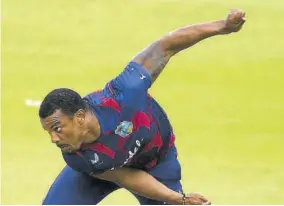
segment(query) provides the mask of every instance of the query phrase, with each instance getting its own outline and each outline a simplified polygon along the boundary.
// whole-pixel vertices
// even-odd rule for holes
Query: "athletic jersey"
[[[140,65],[134,62],[130,62],[121,74],[114,79],[107,83],[104,89],[89,94],[83,98],[88,104],[99,122],[101,131],[98,139],[92,143],[82,145],[81,149],[75,153],[63,153],[64,160],[72,168],[78,171],[93,174],[101,173],[108,170],[113,170],[120,167],[129,167],[146,170],[153,168],[174,143],[174,137],[170,123],[164,111],[152,97],[147,92],[151,85],[151,79],[149,73]]]

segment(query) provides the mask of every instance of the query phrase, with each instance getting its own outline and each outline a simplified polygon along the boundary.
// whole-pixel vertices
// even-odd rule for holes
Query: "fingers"
[[[246,14],[245,11],[238,9],[231,9],[230,12],[230,14],[237,15],[240,17],[245,17]]]
[[[238,26],[238,27],[242,27],[243,25],[246,21],[247,20],[242,20],[242,22],[241,20]]]
[[[246,21],[246,18],[244,17],[242,17],[240,21],[237,25],[236,27],[238,32],[242,27]]]
[[[246,13],[244,11],[237,9],[232,9],[231,8],[230,13],[228,17],[229,20],[230,18],[231,23],[239,24],[237,23],[241,22],[245,21],[245,17]]]
[[[194,205],[211,205],[211,202],[206,198],[202,195],[198,193],[191,193],[187,195],[187,199],[189,204]]]
[[[211,205],[211,202],[209,201],[202,203],[202,205]]]
[[[227,18],[227,27],[230,32],[238,32],[242,27],[246,21],[246,15],[245,11],[238,9],[231,9],[229,14]]]
[[[203,201],[204,202],[208,202],[208,199],[204,197],[204,196],[199,193],[191,193],[196,197],[197,197]]]

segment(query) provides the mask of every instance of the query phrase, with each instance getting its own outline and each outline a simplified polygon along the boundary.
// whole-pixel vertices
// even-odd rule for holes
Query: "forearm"
[[[199,42],[200,41],[205,39],[222,33],[222,29],[224,28],[225,22],[224,20],[220,20],[222,21],[217,21],[199,24],[192,25],[181,28],[170,33],[164,37],[160,40],[162,42],[163,48],[167,54],[168,52],[170,56],[171,56]]]
[[[127,189],[134,193],[147,198],[165,202],[172,204],[182,204],[182,195],[168,188],[153,177],[147,173],[141,170],[134,169],[128,168],[119,168],[119,169],[112,171],[107,172],[101,175],[96,176],[98,178],[114,182],[122,187]]]

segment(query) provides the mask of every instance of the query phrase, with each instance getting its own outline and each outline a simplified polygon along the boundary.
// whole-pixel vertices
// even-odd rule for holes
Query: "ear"
[[[81,126],[85,121],[86,111],[83,109],[79,109],[75,114],[74,116],[76,120]]]

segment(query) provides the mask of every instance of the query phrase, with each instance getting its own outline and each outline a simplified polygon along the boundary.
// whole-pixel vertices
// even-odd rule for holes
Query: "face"
[[[57,110],[56,112],[49,116],[43,119],[40,119],[41,123],[43,127],[49,134],[51,138],[52,143],[54,143],[64,152],[70,153],[74,152],[79,149],[83,141],[82,132],[83,134],[83,128],[84,118],[85,114],[83,110],[81,112],[80,110],[72,117],[69,116],[61,112],[61,110]]]

